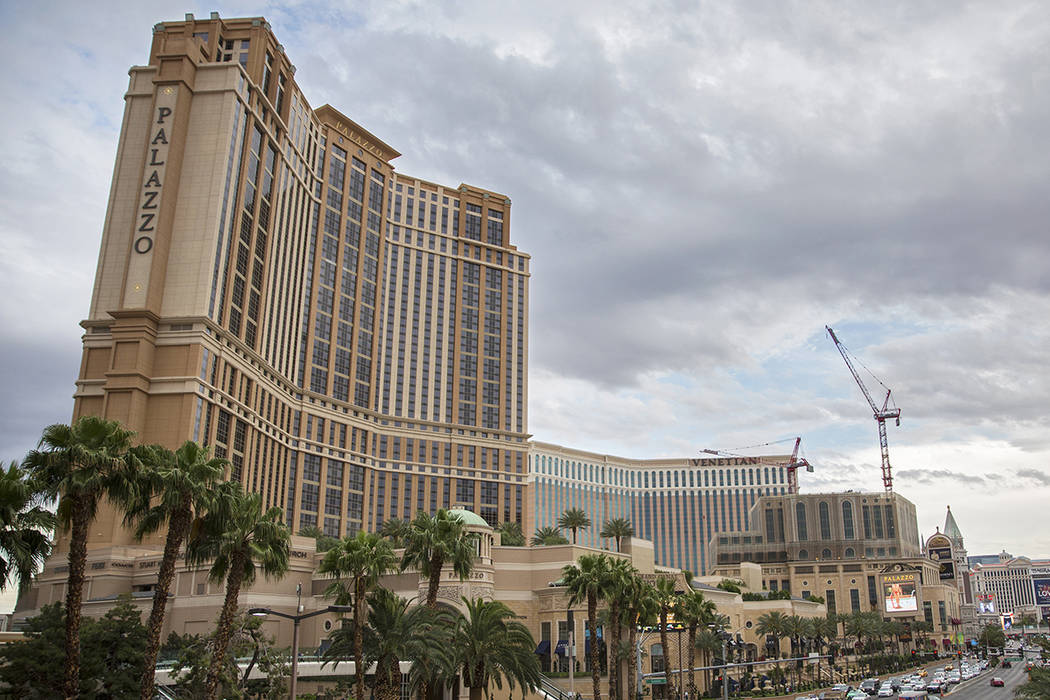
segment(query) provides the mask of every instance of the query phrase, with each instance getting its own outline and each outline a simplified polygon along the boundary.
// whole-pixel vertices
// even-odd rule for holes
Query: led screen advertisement
[[[995,596],[991,593],[983,593],[978,595],[978,612],[986,614],[992,614],[996,613]]]
[[[885,614],[910,614],[919,611],[917,572],[891,573],[882,575],[882,585],[884,608]]]
[[[1036,606],[1045,606],[1050,605],[1050,578],[1039,578],[1033,580],[1035,599]]]
[[[951,547],[931,547],[928,551],[931,559],[938,563],[939,567],[939,578],[943,581],[955,578],[954,565],[952,559]]]

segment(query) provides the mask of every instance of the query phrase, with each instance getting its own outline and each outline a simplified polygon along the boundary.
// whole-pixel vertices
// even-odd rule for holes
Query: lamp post
[[[728,672],[730,664],[728,660],[728,648],[730,644],[743,644],[742,638],[739,637],[739,632],[745,629],[750,629],[753,624],[749,619],[745,624],[732,633],[728,633],[723,630],[718,630],[719,636],[722,642],[722,657],[723,661],[722,672],[722,700],[728,700],[728,689],[729,685]],[[736,635],[738,641],[734,641],[734,635]],[[709,627],[716,628],[714,624]]]
[[[346,613],[353,611],[353,606],[347,605],[330,605],[325,608],[307,613],[302,613],[301,598],[301,582],[297,587],[297,602],[296,614],[292,615],[267,608],[252,608],[247,611],[250,615],[262,617],[268,615],[274,615],[281,618],[292,620],[293,624],[292,660],[290,683],[290,696],[292,700],[296,699],[299,644],[299,627],[302,620],[333,612]]]

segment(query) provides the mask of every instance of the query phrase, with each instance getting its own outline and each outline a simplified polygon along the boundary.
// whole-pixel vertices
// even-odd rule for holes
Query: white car
[[[892,688],[888,683],[882,686],[878,689],[877,696],[880,697],[891,697],[895,694]]]

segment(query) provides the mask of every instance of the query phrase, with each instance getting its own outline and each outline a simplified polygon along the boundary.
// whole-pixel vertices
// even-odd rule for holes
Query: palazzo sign
[[[173,131],[173,125],[178,87],[167,85],[158,88],[150,114],[139,194],[138,206],[136,210],[131,239],[132,255],[128,263],[128,274],[125,292],[125,306],[130,307],[145,306],[148,286],[166,176],[166,168]]]
[[[147,148],[144,184],[141,193],[133,247],[136,253],[145,254],[152,250],[154,233],[159,212],[159,204],[164,182],[166,164],[170,142],[168,134],[171,127],[171,119],[174,109],[175,88],[169,86],[161,89],[158,95],[151,123],[150,138]]]

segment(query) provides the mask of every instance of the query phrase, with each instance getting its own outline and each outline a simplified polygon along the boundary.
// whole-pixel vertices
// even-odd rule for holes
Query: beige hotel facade
[[[84,325],[83,356],[75,396],[74,417],[92,413],[125,422],[143,441],[175,446],[190,438],[208,445],[232,463],[231,478],[264,495],[265,505],[284,507],[293,532],[312,524],[337,537],[424,509],[462,504],[491,521],[522,521],[525,486],[529,256],[510,243],[510,198],[478,187],[434,183],[394,171],[398,151],[329,105],[313,109],[295,83],[295,68],[263,18],[223,19],[212,17],[157,24],[148,63],[132,69],[90,311]],[[89,545],[128,543],[126,532],[110,518],[96,523]]]

